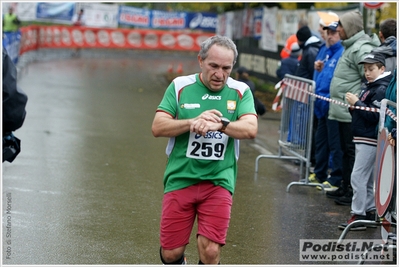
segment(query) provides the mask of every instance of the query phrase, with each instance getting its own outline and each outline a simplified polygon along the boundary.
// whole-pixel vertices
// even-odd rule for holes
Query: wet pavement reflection
[[[25,125],[14,134],[22,140],[22,152],[13,163],[3,163],[3,264],[33,265],[58,264],[159,264],[159,221],[163,188],[162,179],[166,160],[165,149],[167,138],[154,138],[151,133],[151,125],[155,110],[168,84],[163,76],[169,65],[182,63],[185,73],[199,72],[195,53],[177,54],[162,52],[120,52],[104,56],[96,56],[83,52],[81,58],[69,58],[35,62],[28,65],[19,83],[29,98]],[[350,207],[336,205],[322,193],[311,187],[292,187],[287,194],[286,187],[290,182],[298,180],[298,167],[291,162],[267,159],[261,160],[258,175],[254,176],[255,159],[260,153],[259,149],[276,150],[279,116],[270,111],[260,119],[259,134],[256,140],[242,140],[241,145],[238,178],[227,242],[222,251],[222,264],[302,264],[299,258],[299,239],[338,239],[341,232],[336,226],[348,219]],[[186,253],[188,264],[196,264],[198,260],[194,229]],[[380,228],[349,234],[348,238],[380,239]],[[8,215],[10,218],[10,237],[5,236]],[[10,254],[4,253],[9,248]]]

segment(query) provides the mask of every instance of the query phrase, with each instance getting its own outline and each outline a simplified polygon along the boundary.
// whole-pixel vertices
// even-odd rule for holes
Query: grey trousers
[[[369,145],[361,144],[355,144],[355,160],[351,177],[351,184],[353,191],[353,195],[351,207],[351,213],[358,215],[366,215],[366,212],[373,210],[375,210],[374,189],[374,170],[376,157],[376,153],[377,147]]]

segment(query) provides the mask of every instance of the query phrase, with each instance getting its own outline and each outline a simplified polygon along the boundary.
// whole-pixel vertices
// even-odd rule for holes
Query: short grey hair
[[[209,49],[214,45],[218,45],[224,47],[233,51],[234,55],[234,59],[233,64],[235,64],[238,56],[238,53],[237,48],[234,42],[229,38],[225,36],[216,35],[207,39],[203,42],[201,43],[200,50],[198,56],[203,60],[207,59]]]

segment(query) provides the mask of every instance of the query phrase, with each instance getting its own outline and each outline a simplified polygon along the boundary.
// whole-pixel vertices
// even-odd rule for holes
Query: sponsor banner
[[[152,11],[151,22],[151,27],[155,29],[185,29],[187,22],[187,13],[185,12],[170,12],[164,11],[154,10]]]
[[[278,52],[278,45],[276,41],[276,31],[277,27],[276,23],[277,17],[277,7],[269,8],[264,7],[266,8],[263,9],[263,14],[261,31],[261,38],[259,44],[260,48],[269,51],[274,52]]]
[[[85,2],[80,4],[78,10],[82,8],[84,9],[85,23],[86,26],[95,27],[118,28],[118,20],[119,4],[105,4]]]
[[[37,19],[43,20],[46,21],[66,22],[70,22],[74,13],[75,4],[70,2],[39,2],[36,7],[36,15]]]
[[[36,20],[36,12],[38,3],[32,2],[18,2],[16,8],[15,13],[16,13],[19,20],[24,21],[32,21]]]
[[[279,10],[277,11],[276,32],[276,41],[278,45],[284,46],[285,42],[288,38],[290,36],[297,33],[298,27],[298,22],[302,19],[306,19],[307,17],[306,10]]]
[[[338,244],[336,240],[320,239],[301,239],[299,243],[300,246],[299,261],[333,262],[363,261],[365,262],[376,261],[388,262],[393,260],[394,255],[392,246],[384,245],[381,239],[376,240],[370,239],[346,239]]]
[[[215,32],[218,21],[217,15],[212,13],[179,12],[155,11],[142,8],[138,8],[126,6],[121,6],[119,12],[118,20],[120,24],[129,25],[138,27],[170,29],[184,29],[203,30]]]
[[[254,32],[253,34],[255,39],[260,39],[262,35],[262,28],[263,12],[263,8],[256,8],[258,9],[254,9]]]
[[[233,38],[231,39],[241,39],[243,36],[243,18],[244,10],[235,10],[237,11],[233,11],[234,16],[233,21]]]
[[[218,19],[217,14],[211,13],[188,13],[187,18],[187,19],[188,24],[186,25],[186,29],[187,28],[195,30],[201,30],[215,32],[218,23]]]
[[[252,37],[254,33],[254,24],[253,26],[254,20],[254,9],[245,9],[243,10],[242,19],[242,36],[247,37]]]
[[[22,34],[21,49],[21,53],[34,49],[41,48],[69,48],[73,47],[92,48],[104,48],[147,49],[168,50],[191,51],[199,51],[201,42],[214,35],[209,33],[186,33],[155,30],[127,29],[102,29],[87,27],[57,26],[42,26],[38,27],[26,27]]]
[[[234,12],[232,11],[222,14],[218,15],[218,22],[216,30],[216,33],[219,35],[225,36],[231,39],[233,39],[233,30]]]
[[[140,27],[144,27],[148,28],[150,27],[151,17],[151,11],[147,9],[131,7],[127,6],[121,6],[120,8],[118,20],[120,24],[122,24]]]

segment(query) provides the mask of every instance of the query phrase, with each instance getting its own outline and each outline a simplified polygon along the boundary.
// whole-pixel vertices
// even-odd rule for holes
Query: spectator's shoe
[[[338,226],[339,229],[343,230],[351,223],[358,220],[366,220],[366,216],[361,215],[357,215],[355,214],[345,223],[343,223]],[[351,226],[350,231],[362,231],[367,229],[367,227],[366,226],[362,224],[358,224],[358,225]]]
[[[352,190],[348,190],[346,194],[344,196],[337,198],[334,200],[336,204],[340,205],[351,206],[353,194],[353,192]]]
[[[366,220],[368,220],[378,222],[380,219],[377,215],[375,210],[371,210],[371,211],[366,212]],[[367,227],[371,228],[375,228],[378,226],[376,225],[367,225]]]
[[[326,192],[326,196],[329,198],[331,198],[336,199],[344,196],[348,191],[348,189],[345,189],[341,187],[338,188],[338,189],[334,191]]]
[[[328,181],[324,181],[322,184],[323,187],[325,191],[329,191],[329,192],[338,190],[338,187],[336,186],[331,185]],[[316,188],[321,191],[322,190],[321,186],[317,186]]]
[[[315,173],[311,173],[308,178],[309,183],[319,183],[318,179],[317,178]]]
[[[366,214],[366,219],[369,220],[377,221],[378,219],[376,214],[376,210],[369,210],[371,211],[367,211]]]

